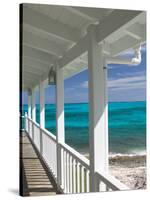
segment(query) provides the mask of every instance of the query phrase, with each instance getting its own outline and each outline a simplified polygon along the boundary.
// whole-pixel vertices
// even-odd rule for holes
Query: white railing
[[[26,130],[30,138],[33,142],[40,154],[41,155],[48,166],[53,175],[56,179],[57,183],[64,193],[77,193],[90,192],[90,164],[88,159],[72,148],[68,145],[64,143],[62,144],[57,144],[56,137],[46,129],[42,129],[39,124],[26,116],[25,119]],[[97,191],[101,191],[124,190],[128,190],[129,188],[127,187],[118,180],[112,176],[107,173],[101,172],[97,172],[93,175],[96,177],[97,189]],[[57,180],[58,180],[57,173],[58,168],[57,167],[57,151],[58,147],[60,148],[61,152],[61,167],[60,165],[61,173],[61,183],[59,184]]]
[[[69,145],[65,144],[60,144],[62,152],[62,166],[63,166],[61,170],[62,170],[62,175],[63,179],[62,184],[62,188],[63,188],[65,193],[76,193],[89,192],[89,171],[90,173],[89,164],[89,160],[72,148]]]

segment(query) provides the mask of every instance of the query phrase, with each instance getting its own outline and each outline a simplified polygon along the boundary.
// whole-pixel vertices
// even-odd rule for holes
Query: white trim
[[[106,125],[105,120],[108,120],[108,118],[105,118],[105,113],[107,109],[105,111],[105,106],[106,108],[107,104],[105,96],[105,76],[103,58],[103,44],[100,44],[100,50],[96,39],[95,28],[97,28],[93,25],[92,24],[88,31],[89,37],[88,58],[89,81],[89,97],[90,113],[89,111],[90,117],[90,131],[89,135],[90,153],[90,191],[94,192],[99,191],[99,190],[95,175],[95,172],[100,170],[105,171],[107,171],[108,165],[108,135],[107,130],[105,126]]]

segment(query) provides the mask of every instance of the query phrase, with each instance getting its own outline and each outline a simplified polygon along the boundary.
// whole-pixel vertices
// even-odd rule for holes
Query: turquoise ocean
[[[109,151],[110,155],[130,155],[134,154],[137,155],[141,155],[145,154],[146,150],[146,102],[110,102],[108,106],[108,115],[109,137]],[[78,151],[82,153],[88,154],[89,150],[89,123],[90,125],[89,116],[89,103],[71,103],[69,104],[65,104],[65,139],[66,143],[73,147]],[[55,104],[45,104],[45,128],[55,135],[56,133],[56,109]],[[39,113],[39,105],[36,105],[36,121],[39,123],[40,118]],[[23,112],[27,112],[27,105],[23,105]]]

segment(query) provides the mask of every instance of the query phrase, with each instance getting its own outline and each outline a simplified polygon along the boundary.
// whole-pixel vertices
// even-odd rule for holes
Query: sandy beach
[[[119,156],[113,157],[109,159],[109,167],[110,173],[122,182],[132,189],[145,189],[146,187],[146,156],[142,155],[144,156]]]
[[[122,156],[118,155],[119,156],[110,156],[109,161],[109,173],[114,176],[131,189],[146,189],[146,156],[144,155],[133,155],[129,156],[129,155]],[[88,158],[89,158],[89,155],[87,154],[83,154]]]

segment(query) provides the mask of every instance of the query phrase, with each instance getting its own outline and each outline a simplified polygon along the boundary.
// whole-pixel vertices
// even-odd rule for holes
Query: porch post
[[[36,111],[35,98],[35,91],[36,90],[32,89],[32,120],[35,121],[36,119]]]
[[[36,112],[35,99],[35,91],[36,90],[32,89],[32,120],[35,121],[36,121]],[[32,122],[32,138],[34,142],[34,126]]]
[[[90,152],[90,191],[93,192],[99,191],[99,184],[97,181],[95,174],[96,171],[104,171],[106,172],[108,168],[108,138],[107,119],[108,121],[107,112],[106,87],[105,69],[103,60],[103,46],[101,43],[99,46],[96,40],[96,27],[97,26],[93,25],[89,27],[88,31],[89,37],[88,55],[88,59],[89,81],[89,93],[90,115],[90,132],[89,136]]]
[[[39,92],[40,94],[40,128],[43,128],[41,129],[45,128],[45,96],[44,87],[44,83],[42,82],[40,82]],[[40,151],[42,156],[43,150],[43,139],[42,134],[43,134],[41,130],[40,135]]]
[[[62,186],[63,188],[63,174],[62,155],[63,152],[62,152],[60,144],[65,142],[64,127],[64,86],[63,69],[58,67],[60,66],[56,63],[56,114],[57,132],[57,137],[56,135],[57,143],[57,178],[58,184]]]
[[[28,117],[31,118],[31,94],[32,93],[28,92]]]
[[[31,93],[29,89],[28,91],[28,116],[27,117],[31,119]],[[29,136],[31,134],[30,131],[31,131],[30,124],[29,120],[27,120],[28,124],[28,131],[27,129]]]

